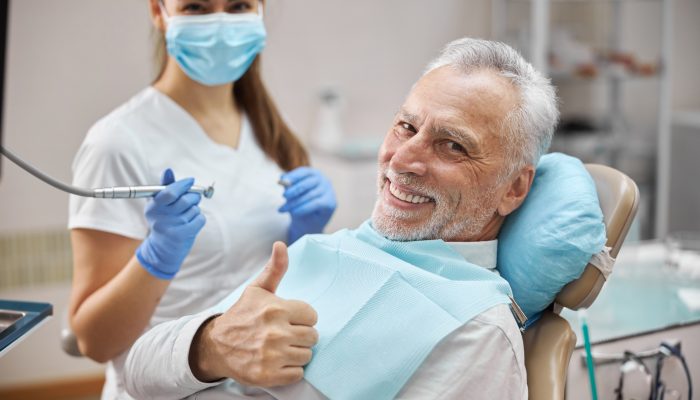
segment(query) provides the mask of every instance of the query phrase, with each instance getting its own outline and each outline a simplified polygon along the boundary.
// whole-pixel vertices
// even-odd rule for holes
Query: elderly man
[[[159,325],[144,335],[132,348],[127,361],[127,388],[136,398],[181,398],[199,392],[196,398],[285,399],[346,398],[528,398],[522,340],[513,312],[507,284],[495,273],[498,232],[506,216],[519,207],[528,193],[539,157],[547,150],[558,115],[553,87],[511,48],[501,43],[462,38],[449,44],[412,89],[393,121],[379,153],[378,198],[370,221],[354,231],[311,236],[290,248],[289,265],[285,246],[277,242],[268,266],[248,285],[209,311]]]

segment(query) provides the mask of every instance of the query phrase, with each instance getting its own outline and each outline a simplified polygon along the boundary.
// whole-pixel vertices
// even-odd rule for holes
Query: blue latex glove
[[[318,170],[308,167],[300,167],[282,175],[281,179],[290,183],[283,193],[287,201],[279,210],[279,212],[290,212],[291,222],[288,234],[288,244],[290,245],[302,236],[306,234],[321,233],[335,211],[336,205],[336,197],[331,182]]]
[[[145,215],[150,227],[150,232],[148,236],[137,249],[136,254],[137,258],[143,267],[151,274],[160,279],[172,279],[179,270],[184,259],[191,249],[197,235],[204,225],[206,221],[198,205],[201,199],[201,194],[187,192],[194,183],[194,178],[183,179],[176,182],[172,170],[168,169],[164,172],[161,182],[166,188],[154,196],[153,200],[146,207]]]

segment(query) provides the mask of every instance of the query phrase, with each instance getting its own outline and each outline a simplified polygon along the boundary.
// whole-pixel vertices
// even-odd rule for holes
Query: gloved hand
[[[336,207],[336,197],[330,181],[318,170],[308,167],[299,167],[285,174],[281,178],[291,184],[284,190],[284,196],[287,201],[279,210],[279,212],[289,212],[291,216],[291,223],[288,234],[288,244],[290,245],[305,234],[321,233],[331,217]]]
[[[143,267],[151,274],[160,279],[172,279],[178,271],[184,259],[191,249],[197,235],[204,225],[206,221],[197,205],[201,199],[201,194],[187,192],[194,183],[194,178],[183,179],[176,182],[172,170],[168,169],[164,172],[161,182],[166,188],[154,196],[153,200],[146,207],[145,215],[150,227],[150,232],[148,236],[137,249],[136,254],[137,258]]]

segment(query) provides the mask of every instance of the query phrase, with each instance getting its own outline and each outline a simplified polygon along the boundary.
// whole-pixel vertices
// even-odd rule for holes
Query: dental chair
[[[590,307],[606,281],[603,275],[593,264],[588,264],[579,278],[566,285],[557,296],[553,305],[542,313],[541,318],[524,332],[523,336],[525,353],[525,361],[530,400],[563,400],[565,396],[565,386],[569,363],[576,341],[576,336],[566,320],[559,315],[563,307],[573,310]],[[624,174],[612,168],[601,165],[586,164],[586,168],[594,180],[606,228],[607,238],[606,246],[611,247],[610,256],[616,257],[637,211],[639,200],[639,192],[635,183]]]

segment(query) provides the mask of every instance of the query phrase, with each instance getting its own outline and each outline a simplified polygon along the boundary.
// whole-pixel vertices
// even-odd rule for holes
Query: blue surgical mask
[[[166,36],[167,52],[174,58],[185,73],[192,79],[204,85],[211,86],[224,84],[236,81],[248,70],[257,55],[265,47],[266,33],[262,16],[254,13],[231,14],[222,12],[209,14],[168,17],[163,9],[167,25]]]

